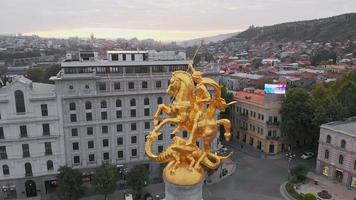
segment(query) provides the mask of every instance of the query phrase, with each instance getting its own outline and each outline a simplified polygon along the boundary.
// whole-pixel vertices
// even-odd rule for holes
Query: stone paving
[[[316,185],[313,180],[311,180],[299,186],[296,191],[300,193],[312,193],[317,196],[317,193],[323,190],[327,190],[332,196],[331,200],[354,200],[356,197],[356,190],[350,190],[346,189],[346,187],[319,175],[317,175],[313,173],[309,173],[307,177],[313,177],[313,179],[318,181],[318,184]],[[318,197],[321,199],[323,198]]]

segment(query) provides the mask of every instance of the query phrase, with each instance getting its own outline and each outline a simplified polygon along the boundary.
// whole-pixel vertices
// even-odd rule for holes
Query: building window
[[[134,89],[134,82],[129,82],[128,85],[128,89]]]
[[[136,100],[135,99],[131,99],[130,102],[130,106],[136,106]]]
[[[343,155],[339,155],[339,164],[341,164],[342,166],[344,158]]]
[[[117,145],[123,145],[123,138],[122,137],[118,137],[117,140]]]
[[[87,83],[85,86],[85,89],[89,89],[89,85]]]
[[[50,128],[49,124],[42,124],[43,134],[43,136],[49,136],[50,134]]]
[[[146,97],[144,100],[144,105],[149,105],[149,98]]]
[[[90,110],[92,107],[91,102],[87,101],[85,103],[85,108],[86,110]]]
[[[52,155],[52,153],[51,142],[45,142],[45,155]]]
[[[94,141],[88,141],[88,149],[93,149],[94,147]]]
[[[158,140],[161,141],[163,140],[163,134],[161,134],[158,136]]]
[[[118,159],[123,159],[123,151],[119,150],[121,151],[118,151]]]
[[[136,123],[131,123],[131,131],[136,131]]]
[[[131,54],[131,61],[134,61],[135,59],[135,54]]]
[[[158,97],[157,99],[157,103],[158,105],[163,103],[163,101],[162,97]]]
[[[103,160],[109,160],[109,153],[108,152],[104,152],[103,155]]]
[[[325,150],[325,154],[324,157],[325,159],[329,159],[329,150]]]
[[[159,146],[158,147],[158,153],[161,153],[163,150],[163,146],[161,145]]]
[[[104,83],[99,83],[99,90],[102,91],[106,91],[106,84]]]
[[[77,128],[73,128],[72,127],[71,132],[72,137],[77,137],[78,135],[78,129]]]
[[[131,144],[136,144],[137,142],[137,137],[135,136],[131,136]]]
[[[73,142],[72,145],[72,149],[75,150],[79,150],[79,143],[77,142]]]
[[[150,109],[149,108],[145,108],[144,111],[144,116],[150,116]]]
[[[23,126],[20,126],[20,136],[21,138],[29,136],[27,134],[27,127],[25,125],[21,125]]]
[[[329,135],[327,135],[326,139],[326,143],[330,144],[331,142],[331,136]]]
[[[3,127],[0,127],[0,139],[4,139],[4,134]]]
[[[6,146],[0,146],[0,158],[1,160],[6,159],[7,159],[7,157]]]
[[[156,84],[156,88],[161,88],[161,81],[156,81],[155,84]]]
[[[23,156],[23,158],[30,157],[29,145],[27,144],[22,144]]]
[[[73,122],[77,122],[77,118],[76,114],[70,114],[70,121]]]
[[[48,116],[48,109],[47,104],[41,104],[41,115],[44,116]]]
[[[69,89],[72,90],[74,89],[73,85],[69,85]]]
[[[103,139],[102,144],[103,142],[103,147],[108,147],[109,146],[109,142],[108,139]]]
[[[145,122],[145,126],[144,124],[145,128],[146,129],[150,129],[150,122]]]
[[[3,165],[2,167],[3,171],[3,175],[9,175],[10,173],[8,165]]]
[[[131,152],[131,156],[133,157],[137,157],[137,149],[132,149]]]
[[[108,132],[108,126],[102,126],[102,134],[107,134]]]
[[[147,81],[143,81],[142,84],[142,88],[144,89],[148,88],[148,84]]]
[[[114,82],[114,89],[116,90],[120,90],[120,82]]]
[[[120,99],[117,99],[116,102],[116,107],[121,107],[122,105],[122,103]]]
[[[89,154],[89,160],[90,162],[94,162],[95,160],[95,155],[93,154]]]
[[[122,111],[121,110],[117,110],[116,113],[116,118],[118,119],[122,118]]]
[[[52,171],[54,169],[53,162],[54,161],[48,160],[47,163],[47,169],[48,171]]]
[[[261,118],[261,120],[264,120],[264,115],[262,113]]]
[[[346,142],[343,138],[341,141],[341,146],[340,144],[341,148],[345,148],[346,146]]]
[[[87,127],[87,134],[88,136],[93,135],[93,127]]]
[[[79,164],[80,162],[80,156],[74,156],[73,158],[74,164]]]
[[[107,108],[107,103],[104,99],[102,102],[101,100],[101,108]]]
[[[76,104],[73,102],[72,101],[69,105],[69,110],[76,110]]]
[[[356,170],[356,161],[355,159],[353,169]]]
[[[130,116],[132,117],[136,117],[136,109],[131,109],[130,112]]]
[[[92,113],[86,113],[86,121],[92,121],[92,117],[93,119],[92,114]]]
[[[117,124],[116,129],[117,127],[117,132],[122,132],[123,128],[122,124]]]
[[[14,94],[15,98],[16,112],[18,113],[22,113],[26,112],[25,106],[24,95],[22,91],[20,90],[16,90]]]
[[[26,164],[25,162],[25,175],[28,176],[32,176],[32,168],[31,164],[27,162]]]
[[[103,120],[107,120],[107,112],[105,111],[103,112],[101,112],[101,119]]]

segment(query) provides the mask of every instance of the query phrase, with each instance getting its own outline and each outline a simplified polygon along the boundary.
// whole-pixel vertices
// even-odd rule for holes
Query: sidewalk
[[[234,173],[236,169],[236,164],[230,159],[226,159],[228,160],[223,161],[221,166],[210,176],[206,178],[206,183],[207,185],[211,185],[219,182],[223,180],[228,177]],[[228,171],[227,172],[224,177],[223,175],[222,172],[224,169]]]
[[[264,153],[257,149],[247,144],[239,142],[237,145],[236,142],[227,143],[225,142],[222,144],[229,147],[232,149],[243,153],[256,158],[267,159],[273,160],[278,159],[284,158],[285,157],[285,153],[281,152],[281,153],[271,155]]]

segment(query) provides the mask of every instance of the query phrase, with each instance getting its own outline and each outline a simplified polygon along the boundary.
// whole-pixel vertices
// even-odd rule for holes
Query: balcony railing
[[[280,122],[278,121],[267,121],[267,123],[266,121],[267,125],[279,126],[280,124]]]
[[[271,140],[275,140],[276,141],[280,140],[280,137],[278,136],[267,136],[266,139]]]

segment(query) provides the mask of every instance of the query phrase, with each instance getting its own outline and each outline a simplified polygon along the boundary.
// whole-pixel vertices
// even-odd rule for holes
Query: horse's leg
[[[231,124],[229,120],[227,119],[219,119],[221,120],[217,120],[217,124],[219,125],[223,125],[225,131],[224,136],[226,141],[230,141],[231,135]]]
[[[178,124],[180,123],[180,119],[176,118],[167,118],[169,119],[164,119],[160,124],[153,129],[154,132],[159,132],[159,131],[164,125],[168,123],[173,124]]]
[[[160,113],[163,111],[163,112],[168,114],[168,116],[171,112],[171,108],[170,107],[163,104],[159,104],[161,105],[158,105],[158,108],[156,112],[153,117],[153,121],[155,126],[158,125]]]

